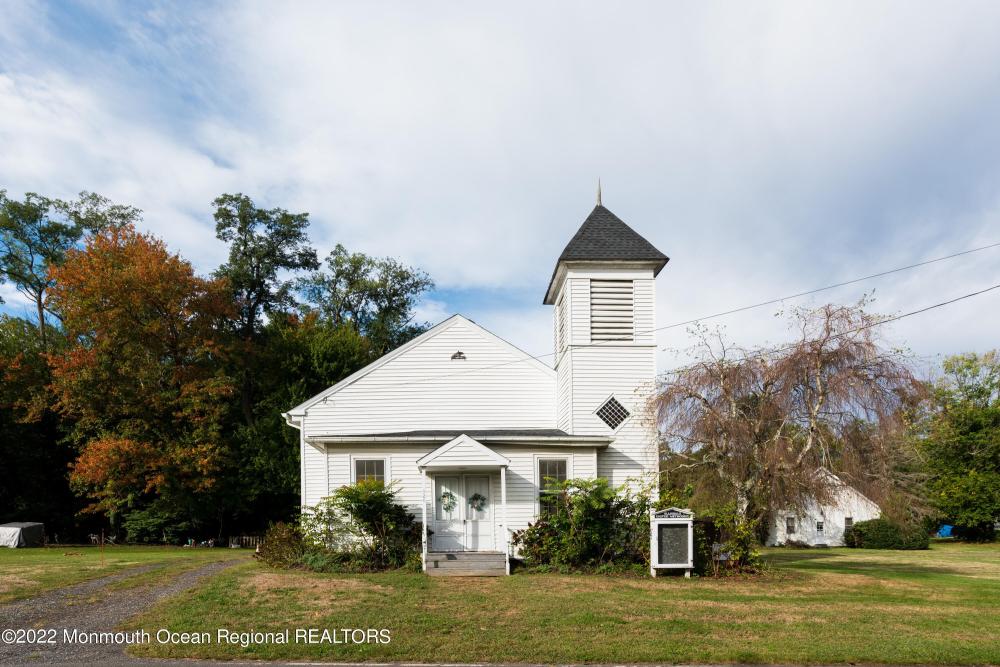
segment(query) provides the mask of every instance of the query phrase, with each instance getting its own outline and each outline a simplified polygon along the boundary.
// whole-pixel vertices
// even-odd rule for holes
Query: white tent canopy
[[[35,522],[13,522],[0,525],[0,547],[16,548],[21,547],[38,547],[43,545],[44,539],[44,524]]]

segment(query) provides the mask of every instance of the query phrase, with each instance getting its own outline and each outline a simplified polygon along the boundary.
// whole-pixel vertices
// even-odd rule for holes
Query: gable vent
[[[631,280],[591,280],[590,285],[591,329],[591,341],[623,340],[631,342],[634,338],[634,307],[633,284]]]
[[[619,402],[612,396],[596,411],[596,415],[612,429],[617,429],[630,415],[629,411]]]
[[[451,355],[451,360],[466,360],[466,355],[461,351],[457,351]]]

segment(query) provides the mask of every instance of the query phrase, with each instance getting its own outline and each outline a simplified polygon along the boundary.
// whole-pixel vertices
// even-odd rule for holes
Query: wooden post
[[[102,569],[105,565],[104,552],[104,530],[102,527],[101,534],[100,549],[101,563]]]
[[[422,491],[422,569],[426,572],[427,549],[428,533],[427,523],[428,519],[427,512],[427,499],[426,495],[427,485],[427,474],[426,469],[422,469],[421,481]]]
[[[510,575],[510,554],[509,531],[507,520],[507,499],[506,476],[506,466],[501,466],[500,471],[501,492],[503,532],[503,536],[505,555],[505,564],[506,574]]]

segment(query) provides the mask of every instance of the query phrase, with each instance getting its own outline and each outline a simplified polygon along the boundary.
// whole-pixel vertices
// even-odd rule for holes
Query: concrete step
[[[506,572],[506,565],[504,553],[499,552],[450,552],[446,553],[428,553],[426,561],[426,572],[432,576],[504,576]]]
[[[427,573],[429,576],[442,577],[499,577],[506,576],[506,570],[502,566],[501,568],[481,569],[434,569],[428,568]]]

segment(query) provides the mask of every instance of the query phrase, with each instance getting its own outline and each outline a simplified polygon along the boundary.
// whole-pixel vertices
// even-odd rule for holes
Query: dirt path
[[[190,589],[203,579],[244,561],[244,557],[209,563],[185,572],[165,582],[123,590],[109,590],[108,586],[124,579],[160,568],[162,565],[144,566],[43,594],[33,598],[0,606],[0,630],[55,628],[55,643],[27,644],[0,642],[0,664],[23,663],[45,664],[52,663],[99,663],[130,662],[124,653],[126,646],[112,643],[64,643],[64,629],[83,633],[112,631],[126,621],[144,611],[160,600]]]

